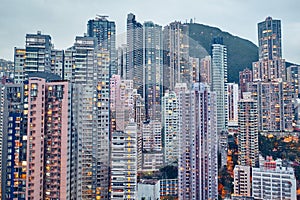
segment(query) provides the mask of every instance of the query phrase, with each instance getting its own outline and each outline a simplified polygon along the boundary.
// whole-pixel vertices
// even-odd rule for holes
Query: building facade
[[[111,175],[110,179],[111,185],[111,191],[110,198],[112,199],[121,200],[125,199],[132,200],[137,199],[138,194],[137,191],[137,128],[136,123],[130,122],[126,127],[124,131],[118,131],[112,133],[112,137],[111,144],[112,142],[111,151]]]
[[[234,193],[233,195],[237,197],[241,196],[244,197],[251,197],[251,183],[250,179],[251,171],[251,167],[249,166],[236,165],[234,169],[234,181],[233,185],[234,189]]]
[[[237,126],[238,124],[238,109],[239,93],[239,89],[238,84],[232,83],[227,83],[228,96],[227,98],[228,112],[227,110],[228,116],[228,126]]]
[[[143,25],[136,20],[136,16],[134,14],[130,13],[127,17],[127,45],[126,60],[127,64],[126,69],[126,79],[133,80],[134,82],[134,89],[137,89],[139,94],[142,94],[143,90],[143,57],[144,59],[143,50]]]
[[[88,21],[87,28],[87,36],[90,37],[94,37],[96,38],[97,48],[98,49],[102,51],[106,51],[109,52],[110,66],[110,75],[117,74],[118,74],[117,67],[117,61],[116,40],[116,26],[114,21],[111,21],[107,20],[108,16],[102,16],[98,15],[95,19],[91,19]]]
[[[37,34],[26,34],[26,45],[25,47],[26,51],[26,55],[24,69],[25,76],[32,72],[51,72],[51,50],[53,46],[51,42],[51,36],[49,35],[45,35],[38,31]]]
[[[163,42],[162,27],[152,22],[145,22],[143,25],[143,34],[144,38],[143,43],[143,56],[144,54],[143,63],[143,70],[144,68],[143,77],[143,95],[145,102],[146,118],[150,120],[161,120],[161,104],[162,94],[163,84],[162,86],[163,76],[162,72],[163,66]]]
[[[174,165],[178,160],[179,150],[178,146],[179,142],[179,122],[180,124],[179,117],[179,109],[178,100],[175,92],[166,92],[164,98],[163,96],[162,105],[163,109],[162,114],[162,119],[164,139],[164,164],[167,165]]]
[[[28,99],[24,94],[24,89],[22,84],[1,84],[0,89],[0,110],[1,108],[0,117],[0,124],[1,158],[0,162],[1,178],[1,199],[11,199],[15,198],[23,200],[27,199],[26,198],[26,182],[27,168],[26,164],[27,160],[26,158],[27,144],[26,146],[27,138],[27,119],[26,121],[27,109],[28,108],[24,103],[24,99]]]
[[[191,67],[189,63],[189,54],[188,25],[183,24],[180,22],[175,21],[164,27],[163,34],[164,45],[163,47],[164,51],[163,62],[164,62],[163,69],[163,74],[164,78],[163,80],[163,84],[166,89],[174,90],[176,83],[185,83],[189,84],[192,83],[192,71]]]
[[[53,80],[37,77],[30,77],[28,84],[28,108],[27,143],[27,157],[26,195],[26,199],[51,199],[55,198],[64,199],[68,199],[69,165],[70,156],[69,149],[70,142],[69,138],[70,124],[70,112],[69,114],[70,95],[68,82],[64,81],[56,81],[57,76]]]
[[[217,116],[216,107],[217,102],[215,93],[209,90],[209,86],[201,83],[195,83],[190,90],[183,84],[177,85],[176,90],[179,101],[180,123],[180,136],[179,149],[181,149],[179,156],[178,167],[178,191],[179,199],[216,199],[218,195],[218,182],[217,178],[218,170],[217,157],[218,139],[216,126],[217,124]]]
[[[227,118],[228,120],[227,114],[228,116],[227,109],[227,89],[226,85],[227,81],[227,49],[225,45],[223,45],[223,39],[221,38],[215,38],[212,47],[212,56],[211,75],[212,73],[211,82],[211,90],[215,92],[217,96],[217,130],[219,134],[222,131],[227,129],[227,123],[228,125]]]
[[[293,168],[289,167],[282,167],[282,162],[280,159],[275,161],[275,165],[270,165],[270,163],[266,163],[266,165],[259,168],[252,168],[252,196],[256,199],[288,199],[295,200],[297,199],[296,194],[296,180]]]
[[[239,132],[238,137],[239,161],[240,165],[245,166],[257,167],[259,164],[258,138],[258,109],[257,102],[251,98],[251,93],[243,93],[244,98],[239,101],[238,108],[238,118]]]

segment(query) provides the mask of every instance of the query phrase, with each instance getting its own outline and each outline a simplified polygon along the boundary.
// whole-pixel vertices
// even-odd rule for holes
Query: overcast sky
[[[108,15],[110,20],[115,20],[117,27],[117,35],[124,35],[126,24],[126,18],[128,13],[132,12],[137,16],[137,20],[141,22],[148,21],[152,21],[163,26],[175,20],[184,22],[193,18],[199,23],[217,27],[223,30],[251,41],[257,44],[257,23],[264,20],[268,16],[282,20],[283,50],[283,57],[290,62],[300,63],[300,0],[188,0],[81,0],[0,0],[0,58],[13,60],[13,47],[25,47],[25,33],[35,33],[39,29],[42,33],[51,35],[55,48],[62,49],[72,46],[76,35],[83,35],[86,31],[86,25],[88,20],[94,18],[97,14],[102,15]]]

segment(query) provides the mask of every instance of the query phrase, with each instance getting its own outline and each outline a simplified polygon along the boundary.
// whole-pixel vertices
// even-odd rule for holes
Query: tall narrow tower
[[[143,65],[144,70],[143,75],[144,79],[143,82],[143,95],[145,100],[146,118],[153,120],[159,120],[160,122],[161,116],[161,109],[162,87],[162,83],[163,77],[162,79],[163,54],[162,31],[162,27],[152,22],[146,22],[143,24],[144,34],[144,41],[143,50],[144,54]]]
[[[97,42],[98,48],[99,49],[104,50],[109,52],[110,60],[110,74],[117,74],[117,67],[116,54],[117,56],[116,47],[116,26],[114,21],[111,21],[107,20],[108,16],[100,16],[100,15],[93,19],[89,20],[87,26],[87,33],[89,37],[95,37]]]
[[[217,99],[217,132],[219,133],[222,131],[227,129],[227,85],[226,87],[227,79],[227,49],[225,45],[223,43],[223,39],[221,38],[215,38],[213,42],[212,48],[212,52],[211,81],[211,89],[216,93]]]
[[[138,93],[142,95],[143,75],[143,27],[141,23],[137,22],[136,18],[134,14],[130,13],[127,17],[127,51],[126,56],[127,54],[126,63],[127,61],[126,72],[126,78],[134,81],[134,89],[138,89]]]
[[[251,98],[251,93],[243,93],[244,98],[239,101],[238,117],[239,131],[238,139],[239,159],[240,165],[254,167],[258,167],[258,157],[259,153],[258,148],[258,117],[257,102]]]
[[[184,85],[177,85],[176,89],[179,101],[179,111],[181,120],[180,123],[180,130],[179,149],[180,149],[178,165],[178,170],[179,190],[178,188],[179,199],[185,200],[192,199],[217,199],[218,195],[218,182],[217,145],[218,147],[217,141],[218,139],[216,126],[217,124],[216,119],[217,115],[216,110],[216,94],[210,91],[208,85],[200,83],[195,83],[192,89],[188,90]]]

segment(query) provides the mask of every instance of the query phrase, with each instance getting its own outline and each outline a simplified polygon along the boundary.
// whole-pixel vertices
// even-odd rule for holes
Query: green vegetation
[[[161,178],[166,179],[174,179],[178,178],[178,167],[176,166],[166,166],[162,168],[161,167],[160,172]]]
[[[263,157],[270,156],[272,156],[275,161],[277,158],[281,158],[282,160],[291,161],[293,162],[293,167],[295,170],[295,175],[298,182],[298,187],[300,187],[300,142],[298,138],[299,137],[286,136],[288,137],[280,137],[272,136],[267,137],[263,135],[259,135],[259,150]]]
[[[152,171],[144,172],[139,175],[139,179],[174,179],[178,178],[178,167],[176,166],[170,166],[172,165],[163,167],[158,171]]]
[[[274,160],[275,159],[280,158],[284,160],[295,161],[300,161],[300,144],[298,140],[299,139],[293,139],[293,137],[275,137],[277,136],[268,137],[261,135],[259,135],[259,149],[263,157],[270,156],[272,156]]]

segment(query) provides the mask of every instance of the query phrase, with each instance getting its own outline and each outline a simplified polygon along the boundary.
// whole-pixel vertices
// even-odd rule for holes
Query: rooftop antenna
[[[104,15],[98,15],[97,13],[96,18],[96,19],[107,20],[107,18],[110,16]]]

